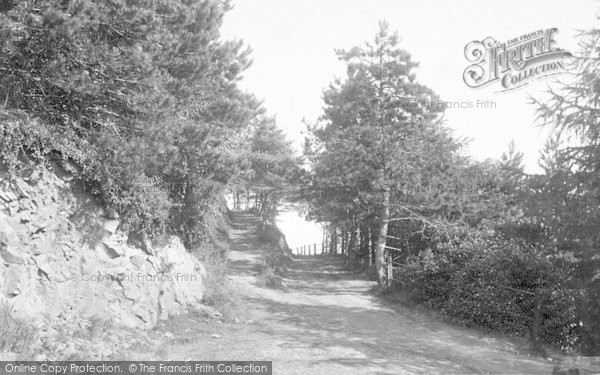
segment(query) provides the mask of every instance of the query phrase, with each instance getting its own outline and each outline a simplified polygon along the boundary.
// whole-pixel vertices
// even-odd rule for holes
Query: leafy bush
[[[208,198],[204,196],[196,201],[192,201],[187,205],[175,208],[172,216],[175,224],[176,233],[182,238],[184,243],[187,248],[192,249],[197,256],[202,259],[213,258],[223,258],[229,246],[229,236],[230,224],[226,204],[223,197],[213,192]]]
[[[492,237],[475,236],[458,244],[440,244],[433,249],[428,249],[408,259],[408,265],[400,275],[402,282],[413,301],[440,310],[452,320],[463,324],[480,326],[502,332],[529,335],[536,305],[536,293],[543,292],[543,322],[541,338],[546,343],[559,345],[563,348],[570,349],[577,345],[572,329],[577,321],[573,273],[575,266],[574,260],[553,251]]]
[[[266,246],[263,256],[263,268],[270,268],[276,274],[283,274],[287,269],[291,260],[289,256],[285,254],[289,249],[285,237],[275,225],[269,224],[263,224],[263,226],[259,233],[259,240],[265,244]]]
[[[285,273],[291,261],[290,257],[285,252],[289,250],[284,236],[274,224],[267,224],[263,222],[259,232],[259,239],[265,246],[263,252],[260,273],[257,278],[258,285],[270,288],[280,288],[284,286],[281,275]]]
[[[15,110],[0,110],[0,161],[8,171],[10,176],[14,176],[25,171],[34,164],[51,160],[61,163],[70,162],[80,166],[86,166],[94,153],[94,148],[82,139],[76,137],[62,129],[45,125],[36,119],[21,111]]]

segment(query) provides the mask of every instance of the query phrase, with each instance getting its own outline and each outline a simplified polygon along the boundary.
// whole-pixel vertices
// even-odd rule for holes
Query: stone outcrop
[[[132,235],[122,228],[119,220],[113,215],[108,215],[86,193],[75,193],[69,180],[39,166],[30,177],[11,181],[0,175],[0,302],[10,303],[18,314],[29,317],[45,330],[51,330],[52,324],[58,319],[68,320],[72,317],[91,320],[100,318],[131,328],[151,328],[161,319],[184,313],[190,308],[199,306],[202,300],[204,271],[202,265],[186,251],[177,237],[170,237],[162,243],[132,240]]]

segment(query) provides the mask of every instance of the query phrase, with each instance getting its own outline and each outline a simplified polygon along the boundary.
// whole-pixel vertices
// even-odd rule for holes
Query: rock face
[[[202,300],[204,271],[202,265],[186,251],[178,238],[173,237],[160,244],[141,244],[129,241],[129,233],[123,231],[115,215],[106,215],[104,210],[83,194],[75,195],[69,184],[48,170],[39,167],[29,178],[10,182],[0,178],[0,300],[14,306],[14,311],[31,319],[42,326],[49,326],[57,317],[73,316],[86,319],[107,319],[117,324],[133,328],[151,328],[161,319],[184,313],[190,308],[199,306]]]

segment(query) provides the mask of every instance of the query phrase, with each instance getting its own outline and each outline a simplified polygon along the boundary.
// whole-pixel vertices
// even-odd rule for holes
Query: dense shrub
[[[573,259],[550,250],[492,237],[476,236],[459,244],[441,244],[409,258],[406,268],[399,275],[403,284],[413,301],[440,310],[451,319],[462,324],[481,326],[501,332],[528,335],[531,329],[536,305],[536,293],[541,293],[543,299],[541,339],[546,343],[559,345],[568,350],[579,345],[574,330],[577,324],[575,281],[573,275],[576,264]]]
[[[215,193],[198,201],[191,202],[187,205],[173,208],[172,219],[176,226],[174,226],[175,231],[182,239],[186,247],[193,250],[200,259],[217,258],[223,258],[229,246],[229,237],[230,225],[227,207],[223,196]]]
[[[283,234],[276,225],[260,222],[259,240],[264,244],[260,272],[257,278],[257,285],[272,288],[280,288],[284,286],[281,275],[285,273],[290,265],[291,259],[289,255],[289,248]]]
[[[279,274],[284,273],[287,269],[291,261],[290,255],[290,250],[283,234],[275,224],[261,224],[262,227],[259,233],[259,240],[265,244],[265,250],[263,256],[263,268],[268,268],[272,269],[274,273]]]
[[[58,161],[59,163],[70,162],[83,167],[89,163],[95,153],[93,147],[84,140],[59,127],[46,126],[38,120],[19,110],[0,110],[0,162],[9,171],[9,175],[13,176],[25,171],[34,164],[51,160]]]

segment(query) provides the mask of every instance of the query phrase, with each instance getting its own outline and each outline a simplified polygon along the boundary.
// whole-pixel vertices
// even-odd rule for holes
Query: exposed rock
[[[51,280],[56,282],[59,283],[63,283],[69,280],[69,276],[66,272],[62,271],[52,274],[51,279]]]
[[[148,273],[152,273],[159,272],[161,268],[160,267],[159,261],[154,257],[150,257],[152,256],[148,257],[147,257],[146,261],[147,259],[146,265],[149,265],[149,267],[147,267],[147,271]]]
[[[50,280],[50,276],[54,274],[56,271],[48,260],[47,257],[41,257],[37,259],[36,260],[36,261],[38,265],[38,270],[45,274]]]
[[[9,190],[0,190],[0,199],[4,200],[6,202],[11,202],[19,198],[11,191]]]
[[[14,201],[8,204],[8,212],[11,217],[15,216],[18,212],[18,203]]]
[[[5,245],[0,243],[0,257],[3,261],[4,263],[9,265],[12,264],[16,264],[18,265],[25,264],[25,259],[16,254],[15,253],[15,252],[10,249]]]
[[[0,215],[0,259],[6,264],[24,264],[25,260],[17,250],[18,239],[16,234],[10,225],[8,220],[2,220],[2,217]]]
[[[130,259],[131,263],[137,268],[141,268],[148,257],[147,255],[143,254],[139,254],[137,255],[131,256]]]
[[[3,291],[4,295],[8,297],[12,297],[16,296],[20,294],[27,289],[27,281],[28,275],[25,266],[14,266],[7,269],[4,274],[4,278]]]
[[[109,268],[106,269],[106,275],[115,278],[119,278],[119,276],[125,275],[128,273],[128,269],[126,267],[120,266],[119,267],[115,267]]]
[[[106,220],[103,225],[103,229],[111,234],[115,234],[116,233],[120,223],[118,220]]]
[[[130,282],[126,282],[125,284],[123,293],[125,297],[126,298],[133,301],[138,302],[141,298],[142,295],[140,290],[137,286]]]
[[[125,254],[125,250],[118,244],[117,244],[110,242],[104,242],[104,241],[98,245],[105,253],[107,255],[111,258],[117,258],[122,256]]]
[[[170,238],[165,245],[151,243],[147,238],[131,236],[120,223],[117,215],[102,215],[102,209],[88,196],[74,196],[66,182],[41,167],[30,176],[31,185],[21,179],[10,187],[0,176],[0,300],[9,300],[18,312],[38,324],[48,326],[43,335],[69,335],[57,326],[101,317],[124,326],[139,329],[151,329],[158,320],[184,313],[200,304],[203,291],[203,268],[184,248],[178,239]],[[72,351],[73,347],[63,347],[56,351],[64,354]],[[99,347],[98,352],[106,351]],[[9,215],[4,213],[8,209]]]
[[[88,277],[100,275],[102,266],[99,261],[88,256],[82,256],[80,261],[81,265],[82,276]]]
[[[37,237],[33,243],[32,250],[33,255],[48,254],[53,252],[53,246],[52,241],[48,238],[50,237],[43,235],[41,235]]]
[[[31,186],[30,186],[25,182],[21,179],[17,179],[13,182],[13,186],[14,188],[16,193],[17,193],[22,197],[28,198],[32,195],[35,194],[32,190]]]
[[[160,319],[165,320],[172,316],[181,314],[185,310],[185,306],[178,302],[177,298],[173,289],[164,291],[159,298],[159,303]]]

